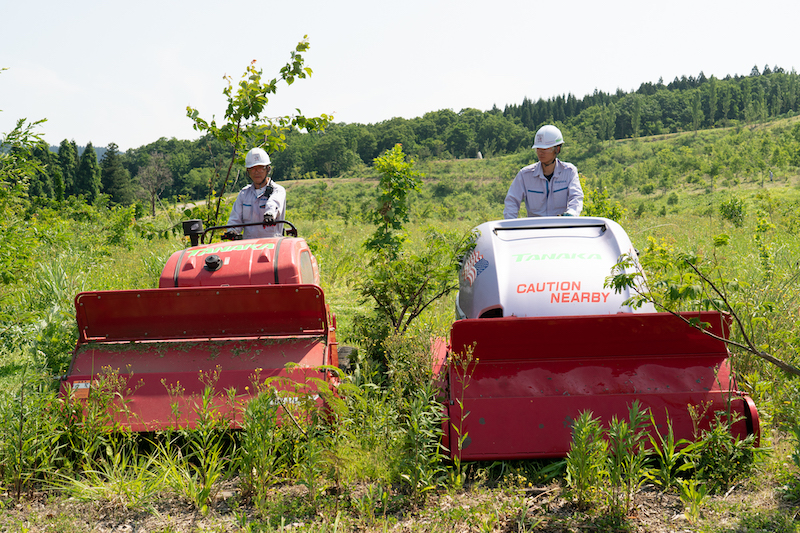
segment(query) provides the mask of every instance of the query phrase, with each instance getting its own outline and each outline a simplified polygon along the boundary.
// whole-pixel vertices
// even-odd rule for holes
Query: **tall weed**
[[[180,494],[184,497],[204,516],[208,514],[224,481],[231,471],[230,467],[234,462],[236,451],[235,441],[230,438],[229,431],[231,420],[220,411],[216,397],[215,386],[219,378],[220,368],[212,372],[200,372],[199,380],[205,385],[196,405],[195,429],[170,430],[166,433],[168,441],[160,446],[158,463],[167,482]],[[234,394],[227,394],[230,399]],[[183,446],[176,445],[182,441]]]
[[[580,508],[585,509],[601,501],[604,488],[608,479],[607,462],[608,445],[603,436],[603,429],[599,418],[593,418],[591,411],[582,411],[574,422],[572,427],[573,437],[572,444],[566,460],[566,481],[568,492]]]
[[[240,472],[243,498],[255,500],[257,507],[262,507],[264,497],[268,489],[287,478],[291,458],[287,453],[289,446],[286,433],[281,431],[278,422],[278,404],[274,401],[272,389],[261,392],[247,404],[243,417],[242,431],[239,437],[239,451],[236,462],[236,470]]]
[[[127,418],[130,414],[127,404],[138,386],[128,387],[133,374],[121,375],[118,370],[104,367],[93,382],[87,398],[78,398],[74,390],[69,390],[58,400],[58,422],[61,429],[60,434],[61,442],[67,446],[68,453],[64,459],[71,465],[90,470],[96,461],[102,457],[115,433],[123,431],[119,420]]]
[[[400,457],[396,452],[401,446],[404,434],[401,424],[401,410],[395,397],[388,389],[370,381],[358,381],[355,376],[348,376],[339,387],[339,391],[344,397],[347,407],[346,414],[339,418],[338,432],[343,436],[337,444],[337,455],[351,459],[345,462],[345,480],[350,481],[376,481],[388,484],[396,480]]]
[[[433,332],[428,328],[421,327],[417,325],[410,328],[405,334],[391,333],[387,336],[384,342],[385,357],[387,366],[387,382],[392,392],[398,399],[407,397],[420,388],[430,383],[433,378],[434,362],[434,355],[432,351],[432,340]]]
[[[678,484],[678,475],[685,466],[685,455],[682,450],[691,442],[685,439],[675,440],[672,423],[667,412],[667,435],[661,435],[652,413],[650,413],[650,421],[653,431],[647,435],[652,446],[652,452],[657,458],[657,467],[652,469],[650,473],[665,492]]]
[[[413,392],[406,402],[406,413],[401,425],[406,433],[402,450],[401,477],[408,488],[413,498],[420,501],[424,499],[427,493],[437,487],[444,472],[440,443],[442,435],[441,427],[443,406],[437,399],[438,389],[432,382],[428,385]]]
[[[34,490],[37,483],[47,481],[55,475],[64,443],[60,442],[57,418],[53,416],[52,407],[55,403],[55,396],[49,389],[46,381],[39,376],[28,377],[23,373],[22,382],[15,395],[4,391],[0,395],[0,481],[18,501],[24,492]]]
[[[646,479],[646,472],[647,454],[644,446],[647,435],[645,428],[648,422],[647,413],[636,399],[629,408],[628,421],[613,416],[607,429],[608,447],[608,472],[611,489],[608,493],[611,510],[617,514],[627,514],[630,510],[634,494],[639,490]]]
[[[62,257],[39,265],[30,278],[28,286],[21,296],[20,306],[28,312],[34,328],[29,337],[32,341],[30,347],[33,355],[32,359],[39,365],[54,373],[62,373],[66,370],[77,336],[77,330],[75,322],[73,300],[75,296],[82,288],[82,283],[73,272],[75,265],[70,263],[69,259]]]
[[[278,376],[261,379],[259,369],[250,378],[259,395],[245,410],[245,433],[242,445],[254,444],[254,450],[241,450],[237,464],[251,471],[243,476],[243,485],[261,513],[266,516],[271,508],[269,492],[274,482],[289,478],[306,487],[309,504],[314,513],[318,511],[321,499],[329,488],[335,487],[338,496],[342,477],[341,459],[337,452],[336,440],[338,436],[337,421],[345,417],[345,402],[334,395],[328,382],[310,375],[296,365],[286,365],[290,377]],[[320,367],[325,372],[339,371],[332,367]],[[267,485],[253,486],[258,480],[265,481]],[[254,443],[255,439],[266,439],[260,443]]]
[[[448,363],[457,384],[451,384],[457,387],[457,392],[455,402],[457,406],[457,415],[451,417],[449,422],[456,436],[456,442],[449,445],[456,447],[452,454],[453,460],[453,467],[450,473],[450,487],[457,490],[464,485],[464,475],[462,461],[462,451],[469,435],[464,425],[469,414],[465,409],[465,395],[478,362],[473,353],[474,346],[469,346],[465,353],[451,354]]]

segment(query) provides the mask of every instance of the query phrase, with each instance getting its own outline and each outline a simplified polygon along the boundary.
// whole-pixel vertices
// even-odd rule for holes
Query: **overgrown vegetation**
[[[99,201],[89,204],[76,197],[57,203],[28,195],[34,137],[24,124],[3,140],[14,148],[2,162],[0,242],[6,257],[0,291],[0,477],[3,507],[24,506],[42,494],[100,503],[105,509],[155,516],[163,498],[175,498],[199,517],[229,519],[221,529],[248,531],[287,528],[314,530],[384,530],[414,516],[420,530],[634,529],[646,517],[635,509],[648,489],[676,502],[694,528],[733,532],[738,527],[796,531],[800,483],[800,386],[796,377],[746,348],[751,346],[789,365],[799,366],[797,259],[800,252],[797,121],[786,118],[772,125],[622,142],[594,148],[577,140],[564,155],[583,170],[587,212],[620,220],[637,247],[654,293],[668,310],[696,310],[728,303],[743,321],[743,330],[733,330],[732,360],[743,386],[758,404],[762,425],[762,450],[731,436],[724,414],[691,441],[675,441],[668,426],[655,428],[650,414],[633,404],[628,414],[603,425],[587,411],[575,419],[573,450],[564,462],[504,461],[493,464],[463,464],[440,447],[442,406],[431,364],[430,338],[447,336],[458,259],[475,224],[502,216],[502,198],[515,171],[532,158],[529,151],[483,160],[412,163],[399,146],[383,154],[383,163],[357,180],[289,183],[289,217],[309,241],[320,264],[323,288],[338,317],[340,340],[358,349],[324,413],[306,387],[281,391],[255,374],[250,384],[260,395],[240,409],[244,430],[232,434],[207,392],[198,401],[199,427],[139,436],[115,429],[108,408],[123,409],[137,378],[109,369],[87,405],[56,395],[53,377],[65,371],[76,336],[71,299],[81,290],[153,287],[169,254],[186,245],[170,231],[181,217],[175,204],[157,211],[156,217]],[[751,155],[736,174],[719,154],[773,140],[765,162],[784,149],[787,161],[770,182]],[[736,513],[733,525],[714,523],[726,496],[751,493],[761,485],[786,504]],[[460,376],[466,387],[472,362],[465,355]],[[161,516],[161,531],[179,530]],[[456,452],[468,436],[457,433]]]

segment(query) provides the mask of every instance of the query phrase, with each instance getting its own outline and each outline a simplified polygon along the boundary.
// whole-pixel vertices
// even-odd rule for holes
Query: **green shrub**
[[[731,434],[731,428],[733,421],[728,414],[721,412],[716,412],[710,429],[701,431],[700,438],[683,450],[684,455],[689,459],[695,472],[697,479],[705,484],[709,493],[724,493],[731,486],[741,480],[749,477],[755,467],[758,450],[754,446],[755,435],[750,435],[743,439]]]
[[[745,203],[741,198],[734,196],[729,199],[720,203],[719,210],[723,219],[731,222],[736,227],[741,227],[743,226],[746,213]]]

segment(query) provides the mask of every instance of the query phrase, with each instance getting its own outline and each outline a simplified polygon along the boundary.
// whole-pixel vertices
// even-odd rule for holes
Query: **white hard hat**
[[[538,130],[535,136],[535,142],[532,148],[548,148],[559,145],[564,143],[563,137],[561,131],[556,127],[552,125],[545,125]]]
[[[246,168],[250,168],[255,166],[264,165],[262,166],[270,165],[270,159],[267,153],[261,148],[253,148],[246,154],[245,163]]]

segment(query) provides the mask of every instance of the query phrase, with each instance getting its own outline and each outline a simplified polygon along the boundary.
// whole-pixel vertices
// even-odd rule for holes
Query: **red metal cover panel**
[[[717,392],[701,394],[647,394],[589,397],[569,396],[529,398],[514,397],[464,401],[468,415],[461,426],[467,437],[460,457],[465,460],[485,460],[565,457],[569,451],[572,438],[571,428],[574,421],[582,411],[590,411],[607,426],[613,416],[627,421],[629,407],[637,398],[645,409],[651,409],[660,433],[666,437],[668,412],[676,439],[693,439],[693,426],[687,410],[687,404],[698,406],[703,402],[712,402],[701,424],[704,429],[715,411],[728,410],[728,393]],[[746,397],[732,396],[730,400],[731,412],[745,417],[752,416]],[[457,436],[451,425],[461,423],[457,405],[450,407],[450,436],[451,457],[456,451]],[[751,422],[744,420],[733,426],[734,433],[742,438],[750,433],[759,433],[750,429]]]
[[[669,355],[707,353],[727,358],[727,350],[723,342],[714,339],[667,313],[621,313],[612,315],[521,318],[513,317],[459,320],[453,324],[451,332],[451,349],[455,352],[463,351],[465,347],[477,343],[474,353],[484,359],[512,360],[535,357],[560,358],[603,357],[615,355]],[[711,324],[710,331],[721,336],[727,336],[727,327],[719,313],[705,312],[701,314],[687,314],[687,318],[697,318]]]
[[[196,339],[223,339],[245,337],[293,335],[325,335],[328,328],[323,290],[315,285],[270,285],[262,286],[168,288],[138,290],[85,292],[77,295],[75,301],[77,319],[79,330],[79,345],[94,340],[109,342],[119,342],[147,340]]]
[[[85,397],[98,386],[98,376],[113,371],[128,381],[117,404],[116,422],[135,431],[148,431],[173,427],[194,426],[202,393],[212,376],[216,375],[216,381],[212,383],[215,393],[213,408],[231,420],[233,427],[241,423],[241,412],[247,401],[257,392],[257,384],[272,376],[287,376],[294,382],[304,383],[307,377],[326,379],[326,375],[315,368],[328,363],[325,337],[251,339],[207,341],[115,343],[89,343],[76,349],[69,375],[61,388],[72,389],[76,397]],[[287,363],[296,363],[300,368],[291,372],[286,369]],[[231,405],[227,391],[234,391],[235,402]],[[294,390],[295,385],[285,385],[279,388]]]
[[[667,409],[678,438],[692,438],[693,425],[686,406],[712,402],[706,413],[706,422],[716,410],[727,409],[731,391],[737,391],[726,361],[728,354],[725,344],[702,333],[668,313],[564,317],[480,319],[456,321],[451,331],[451,351],[458,353],[471,346],[477,363],[467,380],[457,375],[452,367],[449,372],[451,445],[457,442],[451,426],[458,423],[468,435],[462,454],[464,460],[563,456],[568,452],[571,440],[571,424],[581,411],[590,410],[606,423],[614,416],[627,419],[629,405],[637,399],[652,412],[664,431]],[[721,333],[727,329],[719,313],[703,313],[700,319],[712,323],[712,332]],[[755,418],[744,398],[733,397],[732,409]],[[458,406],[461,400],[468,415],[462,419]],[[744,422],[736,429],[743,435],[749,431]]]

